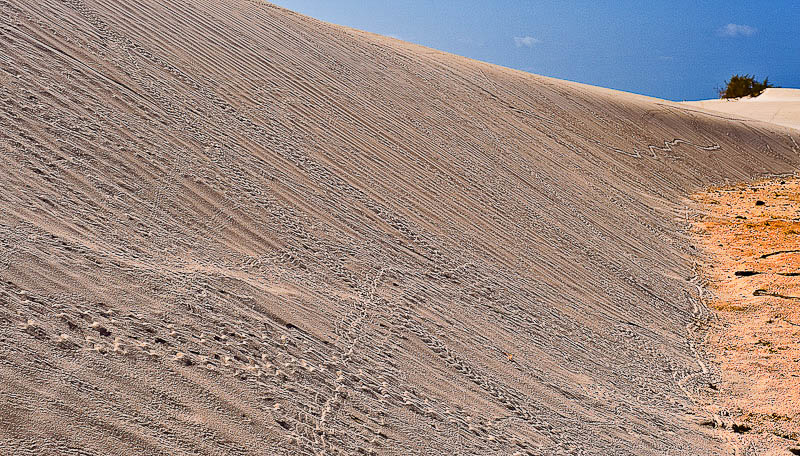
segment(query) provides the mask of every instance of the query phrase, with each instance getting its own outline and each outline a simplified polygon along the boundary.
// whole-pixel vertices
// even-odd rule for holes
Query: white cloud
[[[525,36],[523,37],[514,37],[514,42],[516,47],[530,47],[541,42],[541,40],[535,38],[530,36]]]
[[[750,36],[754,35],[757,31],[757,29],[747,25],[743,25],[730,23],[718,29],[718,33],[722,36],[729,37],[746,36]]]

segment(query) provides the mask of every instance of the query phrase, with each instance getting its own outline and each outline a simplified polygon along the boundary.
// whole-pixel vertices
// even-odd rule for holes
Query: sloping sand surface
[[[704,109],[772,123],[791,128],[800,129],[800,89],[780,88],[769,88],[756,98],[730,99],[719,99],[683,102],[681,104],[697,107]]]
[[[700,345],[709,313],[698,296],[694,264],[698,253],[688,233],[689,195],[709,185],[792,171],[800,160],[800,133],[762,123],[744,123],[669,102],[532,75],[321,22],[255,1],[0,1],[0,454],[307,454],[725,454],[739,443],[730,431],[701,425],[710,418],[701,399],[718,384],[719,374]]]

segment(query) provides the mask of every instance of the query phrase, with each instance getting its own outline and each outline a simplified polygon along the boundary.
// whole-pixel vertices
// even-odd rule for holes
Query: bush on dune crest
[[[748,96],[756,97],[762,93],[767,88],[773,87],[766,77],[763,82],[758,82],[755,77],[747,74],[743,75],[735,74],[725,84],[725,88],[719,91],[720,98],[724,99],[729,98],[738,98]]]

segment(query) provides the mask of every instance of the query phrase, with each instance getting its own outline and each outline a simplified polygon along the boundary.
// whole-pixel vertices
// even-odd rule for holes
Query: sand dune
[[[791,128],[800,129],[800,89],[780,88],[769,88],[756,98],[729,99],[717,99],[685,102],[681,104],[697,107],[704,109],[772,123]]]
[[[731,430],[708,427],[707,397],[719,383],[719,370],[701,345],[710,313],[701,299],[694,264],[699,254],[689,236],[689,195],[707,186],[794,171],[800,160],[800,133],[758,122],[743,122],[674,103],[527,74],[319,21],[251,0],[114,2],[110,0],[0,0],[0,453],[9,454],[724,454],[741,443]]]

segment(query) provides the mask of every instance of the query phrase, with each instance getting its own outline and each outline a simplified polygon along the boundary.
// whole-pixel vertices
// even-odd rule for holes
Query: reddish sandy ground
[[[735,424],[735,432],[752,445],[764,445],[769,441],[784,440],[795,444],[800,433],[800,295],[800,178],[778,178],[743,185],[712,188],[693,197],[701,205],[703,216],[695,224],[696,234],[708,256],[708,262],[700,267],[713,295],[708,301],[709,307],[716,311],[717,317],[709,334],[709,348],[716,356],[722,375],[722,382],[711,406],[717,426],[729,429]]]

